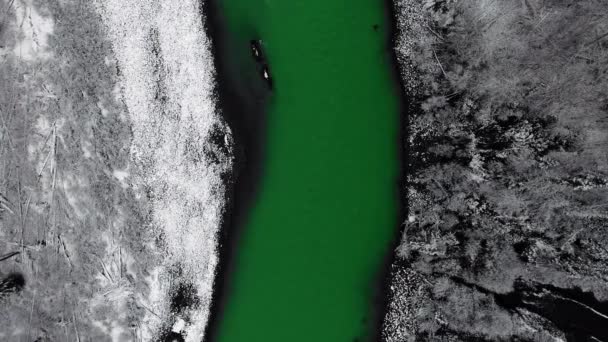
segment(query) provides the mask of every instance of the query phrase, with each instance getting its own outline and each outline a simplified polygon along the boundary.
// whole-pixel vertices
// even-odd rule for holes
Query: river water
[[[346,342],[371,340],[375,334],[374,293],[397,229],[399,159],[399,101],[391,70],[385,3],[378,0],[224,0],[217,3],[231,42],[249,59],[249,39],[261,39],[274,79],[274,90],[269,94],[264,133],[263,170],[257,192],[234,250],[234,266],[223,294],[225,298],[220,317],[214,318],[211,340],[221,342],[299,342]]]

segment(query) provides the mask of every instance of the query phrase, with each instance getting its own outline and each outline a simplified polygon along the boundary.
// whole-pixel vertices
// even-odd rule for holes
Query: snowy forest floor
[[[393,271],[392,298],[384,329],[385,341],[607,341],[598,324],[605,327],[608,296],[608,229],[608,3],[600,1],[532,0],[493,1],[489,0],[398,0],[395,7],[400,16],[397,52],[411,104],[409,120],[408,203],[409,214]]]

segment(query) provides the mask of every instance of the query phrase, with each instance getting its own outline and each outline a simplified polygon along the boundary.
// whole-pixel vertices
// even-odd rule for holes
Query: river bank
[[[409,157],[411,152],[408,137],[409,118],[414,108],[408,96],[407,84],[402,74],[402,66],[399,62],[399,55],[395,47],[402,38],[402,34],[399,27],[398,12],[393,0],[384,0],[385,22],[388,28],[384,41],[386,45],[387,57],[393,84],[396,90],[399,104],[398,111],[399,115],[397,140],[395,143],[398,148],[398,178],[396,182],[396,187],[398,196],[397,203],[396,227],[388,249],[378,275],[373,281],[376,287],[372,309],[372,315],[375,319],[371,330],[373,334],[370,341],[384,341],[384,334],[383,327],[395,293],[390,289],[393,285],[395,265],[398,257],[395,252],[400,244],[401,238],[404,232],[404,222],[406,222],[409,210],[409,202],[407,194],[407,178],[411,161]]]
[[[201,0],[202,15],[205,19],[205,32],[212,42],[211,51],[216,69],[216,89],[217,103],[220,113],[233,132],[233,142],[234,166],[232,172],[224,180],[228,189],[225,196],[226,206],[219,235],[218,262],[210,311],[210,315],[205,334],[205,341],[213,341],[217,333],[217,328],[223,316],[227,299],[230,293],[229,288],[235,267],[235,256],[248,215],[258,192],[264,167],[263,163],[266,139],[267,123],[266,113],[272,94],[261,81],[252,61],[248,42],[255,37],[234,37],[227,27],[224,16],[217,0]]]

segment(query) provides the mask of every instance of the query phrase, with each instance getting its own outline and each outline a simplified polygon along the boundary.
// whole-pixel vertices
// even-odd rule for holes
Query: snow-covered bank
[[[212,141],[220,135],[225,146],[230,146],[230,132],[217,113],[213,93],[214,73],[209,43],[204,31],[201,15],[200,1],[120,1],[108,0],[101,3],[99,10],[105,20],[122,74],[121,82],[122,94],[128,108],[133,130],[131,153],[135,167],[134,183],[140,190],[148,192],[152,198],[152,225],[164,239],[166,258],[149,304],[155,312],[166,312],[169,308],[169,291],[176,283],[195,288],[196,305],[179,314],[187,321],[184,330],[187,341],[200,341],[207,321],[217,260],[217,236],[224,204],[225,187],[220,177],[231,169],[230,150],[224,150]],[[149,312],[145,320],[151,323],[150,332],[156,331],[160,322]],[[176,279],[167,272],[176,267],[180,270]]]

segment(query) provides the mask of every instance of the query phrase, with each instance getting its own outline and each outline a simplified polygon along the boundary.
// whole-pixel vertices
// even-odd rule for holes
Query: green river
[[[392,76],[387,37],[388,23],[383,0],[219,0],[218,4],[233,44],[242,44],[244,53],[249,53],[249,39],[261,38],[274,80],[274,88],[267,114],[264,168],[258,191],[236,246],[235,266],[225,293],[225,309],[218,319],[214,341],[219,342],[344,342],[372,340],[374,289],[398,226],[397,217],[399,164],[398,155],[399,100]]]

